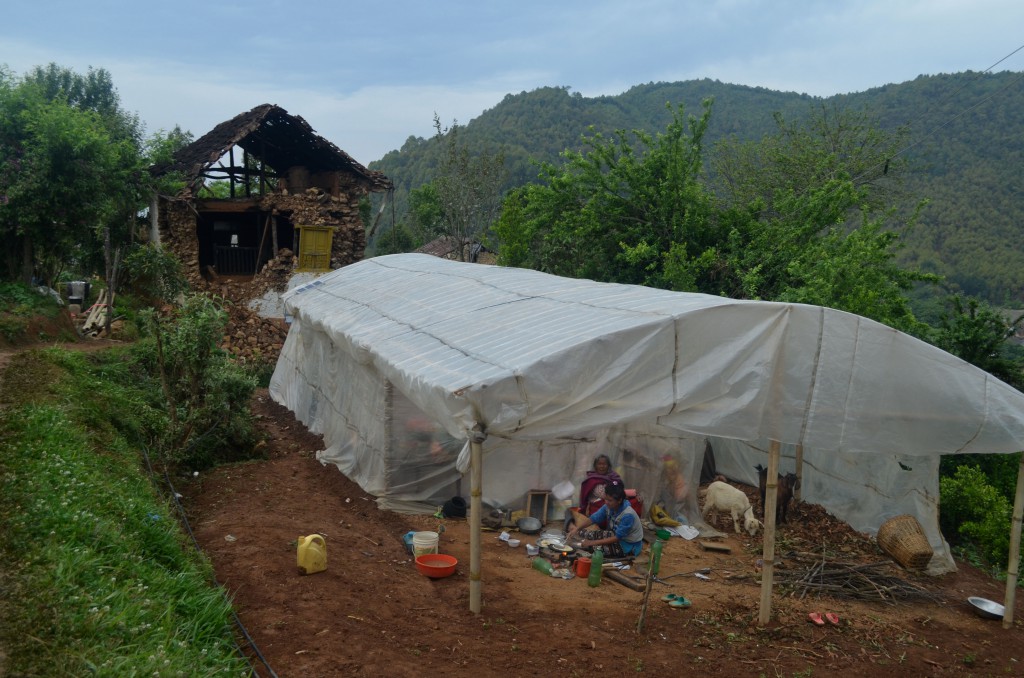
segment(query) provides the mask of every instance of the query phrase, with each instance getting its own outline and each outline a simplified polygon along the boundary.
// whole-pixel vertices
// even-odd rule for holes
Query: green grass
[[[88,356],[53,349],[16,355],[9,372],[38,374],[30,392],[20,399],[7,381],[0,416],[0,643],[6,654],[9,675],[48,675],[185,676],[248,675],[248,664],[235,653],[229,604],[220,590],[212,586],[211,567],[183,535],[173,509],[150,482],[138,453],[150,414],[145,395],[126,385],[132,378],[130,363],[111,353],[108,357]]]

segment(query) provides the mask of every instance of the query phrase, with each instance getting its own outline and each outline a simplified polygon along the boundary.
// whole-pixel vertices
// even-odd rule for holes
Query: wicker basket
[[[923,570],[929,563],[934,553],[920,524],[914,516],[907,514],[894,517],[888,520],[880,526],[876,537],[879,547],[905,568],[913,570]]]

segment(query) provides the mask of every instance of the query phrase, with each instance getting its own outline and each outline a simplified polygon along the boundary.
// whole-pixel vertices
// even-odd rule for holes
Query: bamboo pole
[[[470,457],[471,495],[469,528],[470,536],[470,611],[478,615],[481,611],[481,564],[482,508],[482,443],[485,438],[478,423],[471,434],[470,441]]]
[[[760,600],[759,625],[764,626],[769,622],[771,614],[771,598],[773,582],[773,570],[775,554],[776,516],[778,477],[780,450],[780,443],[773,440],[770,444],[765,497],[761,595]]]
[[[1011,525],[1010,548],[1004,607],[1003,628],[1008,629],[1013,625],[1016,588],[1019,576],[1022,518],[1024,518],[1024,454],[1022,454],[1019,464],[1015,498]]]

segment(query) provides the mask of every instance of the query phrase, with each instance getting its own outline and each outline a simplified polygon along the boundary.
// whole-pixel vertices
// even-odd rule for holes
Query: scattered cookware
[[[541,530],[543,526],[540,520],[532,516],[529,516],[518,519],[517,523],[517,527],[519,531],[525,534],[538,534]]]
[[[973,596],[968,598],[968,602],[979,616],[989,619],[1003,619],[1005,612],[1004,606],[991,600],[980,597]]]
[[[433,579],[448,577],[454,574],[457,563],[457,559],[450,555],[433,553],[420,555],[415,558],[416,569],[422,574]]]

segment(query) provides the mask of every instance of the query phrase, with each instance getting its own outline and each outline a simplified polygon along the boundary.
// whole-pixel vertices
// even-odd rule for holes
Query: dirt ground
[[[240,618],[266,663],[253,659],[260,676],[311,676],[575,676],[631,673],[673,675],[695,670],[704,675],[729,676],[896,675],[1024,676],[1024,606],[1019,595],[1013,629],[975,615],[965,601],[970,594],[1002,601],[1004,584],[962,562],[958,572],[937,578],[916,576],[894,565],[885,571],[914,597],[894,602],[873,594],[861,600],[848,593],[834,597],[777,588],[772,601],[772,621],[758,627],[760,537],[741,539],[724,519],[730,553],[705,552],[696,542],[673,538],[665,547],[660,576],[711,568],[708,582],[686,574],[654,583],[642,633],[636,632],[643,594],[607,579],[595,589],[583,579],[554,579],[532,569],[523,545],[513,550],[498,539],[498,531],[483,533],[482,613],[469,612],[469,537],[466,521],[388,513],[332,466],[322,466],[313,456],[323,443],[261,390],[252,404],[266,436],[267,459],[221,468],[180,485],[194,534],[214,564],[217,578],[232,595]],[[835,564],[892,563],[871,541],[825,513],[819,506],[798,505],[778,536],[776,582],[811,568],[807,555]],[[433,581],[419,574],[401,539],[408,530],[434,530],[443,525],[439,549],[460,559],[454,576]],[[326,536],[328,558],[327,571],[301,576],[296,566],[296,539],[316,532]],[[840,626],[815,626],[807,620],[809,611],[838,613]],[[690,608],[672,608],[661,599],[669,591],[690,598]]]

